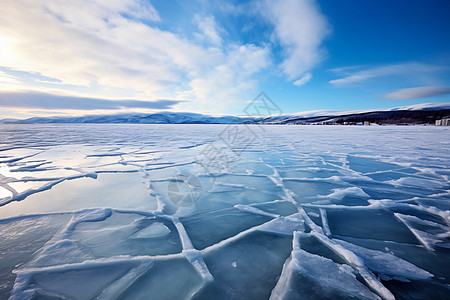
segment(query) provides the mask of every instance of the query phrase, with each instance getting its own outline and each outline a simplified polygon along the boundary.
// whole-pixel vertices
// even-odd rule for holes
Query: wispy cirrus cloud
[[[341,78],[330,80],[329,83],[336,86],[344,86],[367,81],[375,78],[400,75],[401,76],[413,77],[418,79],[432,76],[437,72],[443,71],[447,69],[446,67],[432,65],[415,62],[411,62],[407,63],[391,64],[372,67],[365,66],[360,68],[356,67],[339,68],[331,70],[333,72],[341,76]]]
[[[389,99],[397,100],[425,98],[441,96],[450,94],[450,86],[430,86],[428,87],[420,87],[408,88],[400,89],[394,92],[384,95],[384,98]]]
[[[300,86],[304,85],[312,79],[312,74],[309,72],[307,73],[297,80],[292,83],[297,86]]]

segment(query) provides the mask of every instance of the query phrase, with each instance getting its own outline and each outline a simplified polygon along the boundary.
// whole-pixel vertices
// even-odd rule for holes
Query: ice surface
[[[200,215],[194,214],[194,215],[181,218],[181,222],[183,223],[190,238],[195,248],[200,250],[225,240],[247,230],[272,220],[272,218],[264,215],[243,212],[235,208],[231,208],[202,214]]]
[[[411,216],[398,213],[394,213],[395,216],[406,225],[409,229],[423,246],[430,251],[434,251],[434,247],[435,245],[439,246],[442,242],[441,237],[448,239],[450,236],[449,228],[440,224],[425,220],[420,219],[414,216]],[[419,226],[426,227],[426,229],[418,229]],[[434,232],[430,234],[430,227]]]
[[[334,189],[332,194],[327,195],[321,197],[328,198],[333,198],[338,200],[342,200],[344,197],[348,196],[365,197],[369,197],[361,188],[357,187],[351,187],[347,188],[344,188]]]
[[[311,234],[341,257],[348,264],[356,270],[363,279],[368,286],[375,292],[384,299],[395,299],[394,295],[387,289],[382,284],[367,267],[362,259],[353,252],[330,239],[320,233],[313,231]]]
[[[309,253],[300,249],[292,251],[292,257],[285,262],[283,272],[277,285],[272,292],[270,299],[369,299],[380,299],[360,282],[356,278],[351,267],[347,265],[342,265],[335,263],[331,260],[320,256]]]
[[[55,215],[51,216],[46,216],[23,218],[0,223],[0,276],[1,280],[0,287],[0,298],[5,299],[10,292],[14,284],[15,276],[12,272],[19,265],[30,260],[34,252],[38,251],[50,239],[70,220],[71,215]]]
[[[337,243],[353,252],[361,258],[362,258],[366,266],[371,270],[379,274],[402,277],[410,279],[429,279],[434,276],[426,271],[408,262],[389,253],[369,249],[362,247],[344,241],[336,240],[334,241]]]
[[[341,299],[445,298],[450,284],[450,152],[450,131],[446,127],[353,126],[248,126],[258,136],[250,141],[244,138],[255,137],[248,131],[239,138],[228,140],[230,133],[227,125],[91,125],[87,124],[13,125],[1,124],[0,130],[0,299],[84,299],[88,298],[109,299]]]
[[[146,238],[163,237],[167,235],[171,232],[169,228],[162,223],[156,222],[157,223],[153,223],[149,226],[137,232],[130,236],[132,238],[137,238],[139,239]]]
[[[107,257],[117,255],[163,255],[179,253],[182,249],[181,242],[174,224],[170,220],[152,216],[144,216],[131,213],[113,213],[111,217],[101,222],[87,222],[79,224],[74,231],[72,236],[75,242],[83,249],[96,257]]]
[[[321,208],[320,209],[320,213],[322,224],[323,230],[325,235],[330,236],[331,234],[331,232],[328,223],[327,214],[325,209]]]
[[[219,247],[212,247],[204,252],[205,261],[214,277],[214,281],[208,284],[194,299],[243,299],[268,299],[273,288],[276,284],[277,278],[281,272],[283,263],[289,255],[292,237],[275,235],[259,232],[251,232],[243,238],[236,239],[224,244]]]
[[[238,204],[239,205],[235,205],[234,207],[242,211],[245,211],[251,213],[262,215],[274,218],[279,217],[279,215],[274,214],[267,212],[264,211],[254,207],[246,205]]]
[[[271,221],[261,225],[256,228],[262,231],[283,235],[287,235],[292,236],[294,231],[304,231],[305,229],[304,222],[302,217],[300,213],[296,213],[287,217],[279,217]]]
[[[331,209],[327,208],[327,212],[328,222],[331,232],[336,235],[360,238],[367,238],[386,241],[393,241],[403,243],[417,244],[419,243],[409,229],[396,218],[392,212],[381,209],[365,209],[360,207],[356,208],[348,207],[343,210],[341,205],[338,209],[333,209],[331,205]]]

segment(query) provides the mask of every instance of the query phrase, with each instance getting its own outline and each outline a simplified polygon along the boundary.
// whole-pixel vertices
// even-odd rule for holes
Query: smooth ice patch
[[[161,223],[152,223],[151,225],[137,232],[130,237],[133,238],[147,238],[162,237],[167,235],[170,233],[170,229],[168,227]]]
[[[11,191],[4,188],[0,186],[0,199],[3,198],[11,197],[12,196],[12,192]]]
[[[33,214],[76,211],[87,208],[102,207],[107,207],[125,209],[134,209],[151,210],[156,208],[156,203],[155,198],[151,196],[144,182],[143,184],[141,175],[133,173],[134,174],[100,174],[97,179],[87,178],[76,179],[62,182],[56,185],[49,190],[31,195],[19,202],[12,202],[0,208],[0,218],[16,216],[26,214]]]

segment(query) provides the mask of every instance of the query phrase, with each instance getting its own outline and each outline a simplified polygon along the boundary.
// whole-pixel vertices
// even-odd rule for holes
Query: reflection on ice
[[[22,201],[16,202],[12,202],[0,209],[0,217],[4,218],[9,217],[26,214],[35,214],[77,211],[86,208],[104,207],[130,209],[151,210],[156,208],[156,199],[150,195],[142,176],[137,173],[125,174],[114,174],[101,174],[94,178],[80,178],[62,182],[48,190],[32,194]],[[41,187],[44,184],[40,182]]]
[[[260,138],[247,147],[236,146],[240,154],[233,153],[219,138],[224,125],[79,125],[4,125],[0,137],[0,298],[23,299],[123,299],[319,299],[326,298],[341,299],[446,298],[449,292],[450,276],[450,154],[448,129],[432,127],[380,127],[274,126],[256,127]],[[212,141],[231,157],[226,169],[210,172],[199,162]]]

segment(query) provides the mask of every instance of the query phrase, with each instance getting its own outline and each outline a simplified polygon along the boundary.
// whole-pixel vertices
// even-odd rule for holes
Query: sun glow
[[[6,64],[12,60],[13,58],[13,54],[14,54],[12,49],[10,40],[7,37],[0,35],[0,62],[2,65]]]

